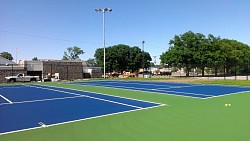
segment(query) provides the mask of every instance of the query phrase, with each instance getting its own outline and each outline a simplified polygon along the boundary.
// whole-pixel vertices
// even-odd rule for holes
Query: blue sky
[[[145,51],[150,53],[151,57],[156,56],[157,58],[168,49],[170,40],[176,35],[182,34],[190,30],[196,33],[201,33],[205,35],[212,34],[222,38],[235,39],[246,44],[250,45],[250,0],[153,0],[0,0],[0,52],[6,51],[11,53],[16,61],[16,48],[18,48],[17,57],[18,60],[26,59],[30,60],[34,57],[41,59],[61,59],[64,52],[69,47],[77,46],[84,50],[84,54],[80,56],[81,59],[86,60],[94,57],[95,50],[102,47],[102,14],[95,12],[94,8],[102,8],[106,7],[114,9],[111,13],[106,13],[106,46],[110,46],[120,44],[124,44],[141,47],[141,42],[145,40]],[[159,58],[156,62],[159,63]]]

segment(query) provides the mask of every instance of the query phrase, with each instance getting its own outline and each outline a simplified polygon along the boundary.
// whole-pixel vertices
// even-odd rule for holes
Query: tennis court
[[[175,95],[180,96],[184,96],[188,97],[205,99],[215,97],[233,94],[245,92],[249,92],[250,91],[250,87],[233,86],[217,85],[192,84],[182,83],[161,82],[157,82],[137,81],[132,81],[112,80],[107,80],[103,81],[96,81],[76,82],[70,82],[70,84],[88,85],[95,86],[100,86],[114,88],[133,90],[149,92],[164,94]]]
[[[117,114],[151,108],[161,106],[165,106],[162,104],[151,102],[108,95],[104,94],[88,92],[70,89],[38,85],[32,84],[30,85],[22,85],[0,86],[0,120],[1,124],[0,129],[0,135],[5,134],[21,131],[51,126],[94,118]]]

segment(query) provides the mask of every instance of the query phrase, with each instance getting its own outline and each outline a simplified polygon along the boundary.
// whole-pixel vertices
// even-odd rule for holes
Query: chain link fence
[[[27,72],[23,66],[19,66],[14,64],[0,64],[0,83],[6,82],[6,81],[5,77],[10,76],[14,76],[20,73],[22,73],[26,75],[27,75]]]
[[[0,64],[0,83],[6,82],[5,77],[10,76],[15,76],[20,73],[22,73],[25,75],[35,76],[39,76],[40,80],[44,81],[59,80],[73,80],[87,78],[100,78],[101,76],[101,68],[90,67],[86,66],[81,62],[67,61],[27,61],[27,62],[16,64],[8,64],[10,65],[4,64]]]
[[[231,63],[233,64],[214,65],[205,65],[195,64],[191,64],[185,65],[187,64],[181,64],[170,66],[168,67],[172,68],[172,77],[189,77],[198,78],[217,79],[222,79],[226,80],[230,79],[239,80],[249,80],[250,78],[250,64],[248,63],[243,64],[245,65],[239,65],[235,64]]]

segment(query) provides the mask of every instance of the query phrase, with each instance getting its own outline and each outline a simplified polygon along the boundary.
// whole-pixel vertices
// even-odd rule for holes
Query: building
[[[4,58],[0,56],[0,83],[3,82],[5,82],[5,77],[8,76],[15,75],[19,73],[23,73],[27,74],[24,72],[26,72],[24,67],[20,66],[14,62],[10,60]]]
[[[100,78],[102,75],[101,68],[97,67],[89,67],[88,65],[85,61],[75,60],[46,60],[30,61],[20,60],[18,64],[17,64],[13,62],[13,65],[9,66],[8,67],[8,73],[4,73],[2,72],[3,68],[5,67],[6,69],[6,65],[4,66],[4,65],[0,66],[0,75],[2,71],[1,77],[0,82],[5,82],[4,78],[7,76],[11,75],[15,75],[18,73],[24,73],[27,75],[36,76],[40,76],[41,79],[49,77],[56,77],[57,79],[64,80],[71,80],[89,78]],[[16,70],[17,66],[22,69],[19,71]],[[6,63],[7,62],[3,62],[3,64]]]

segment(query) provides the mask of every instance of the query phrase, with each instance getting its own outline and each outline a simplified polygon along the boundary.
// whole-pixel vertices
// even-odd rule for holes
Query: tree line
[[[219,69],[225,71],[224,74],[232,73],[237,71],[240,73],[244,72],[249,71],[250,57],[250,46],[246,44],[233,40],[216,37],[211,34],[206,36],[200,33],[196,33],[189,31],[183,34],[175,35],[173,39],[168,42],[170,46],[168,50],[160,55],[161,64],[162,66],[167,65],[170,67],[185,68],[188,76],[191,68],[199,68],[204,76],[205,68],[214,68],[215,74],[216,76]],[[107,72],[117,71],[120,72],[125,71],[129,71],[133,72],[138,70],[143,67],[148,68],[153,64],[149,62],[153,60],[152,59],[149,53],[142,50],[137,46],[130,46],[122,44],[117,44],[119,45],[110,46],[106,48],[105,58],[106,64],[105,63]],[[99,48],[95,50],[94,58],[89,58],[87,61],[90,66],[97,67],[104,67],[104,48]],[[61,60],[78,60],[80,55],[85,53],[80,47],[75,46],[71,47],[68,47],[63,56]],[[14,60],[13,59],[12,55],[7,52],[2,52],[0,55],[1,56],[10,60]],[[35,56],[32,60],[39,60]]]
[[[220,37],[216,37],[211,34],[207,36],[200,33],[193,33],[191,30],[185,33],[180,35],[175,35],[173,39],[169,41],[170,46],[169,49],[160,56],[161,63],[169,65],[175,67],[185,67],[188,76],[191,68],[199,68],[202,70],[202,74],[204,77],[204,71],[206,67],[210,67],[215,69],[215,75],[217,75],[218,69],[222,66],[225,74],[227,74],[238,71],[238,74],[249,70],[250,58],[250,49],[249,45],[239,42],[235,40],[225,39],[221,39]]]

